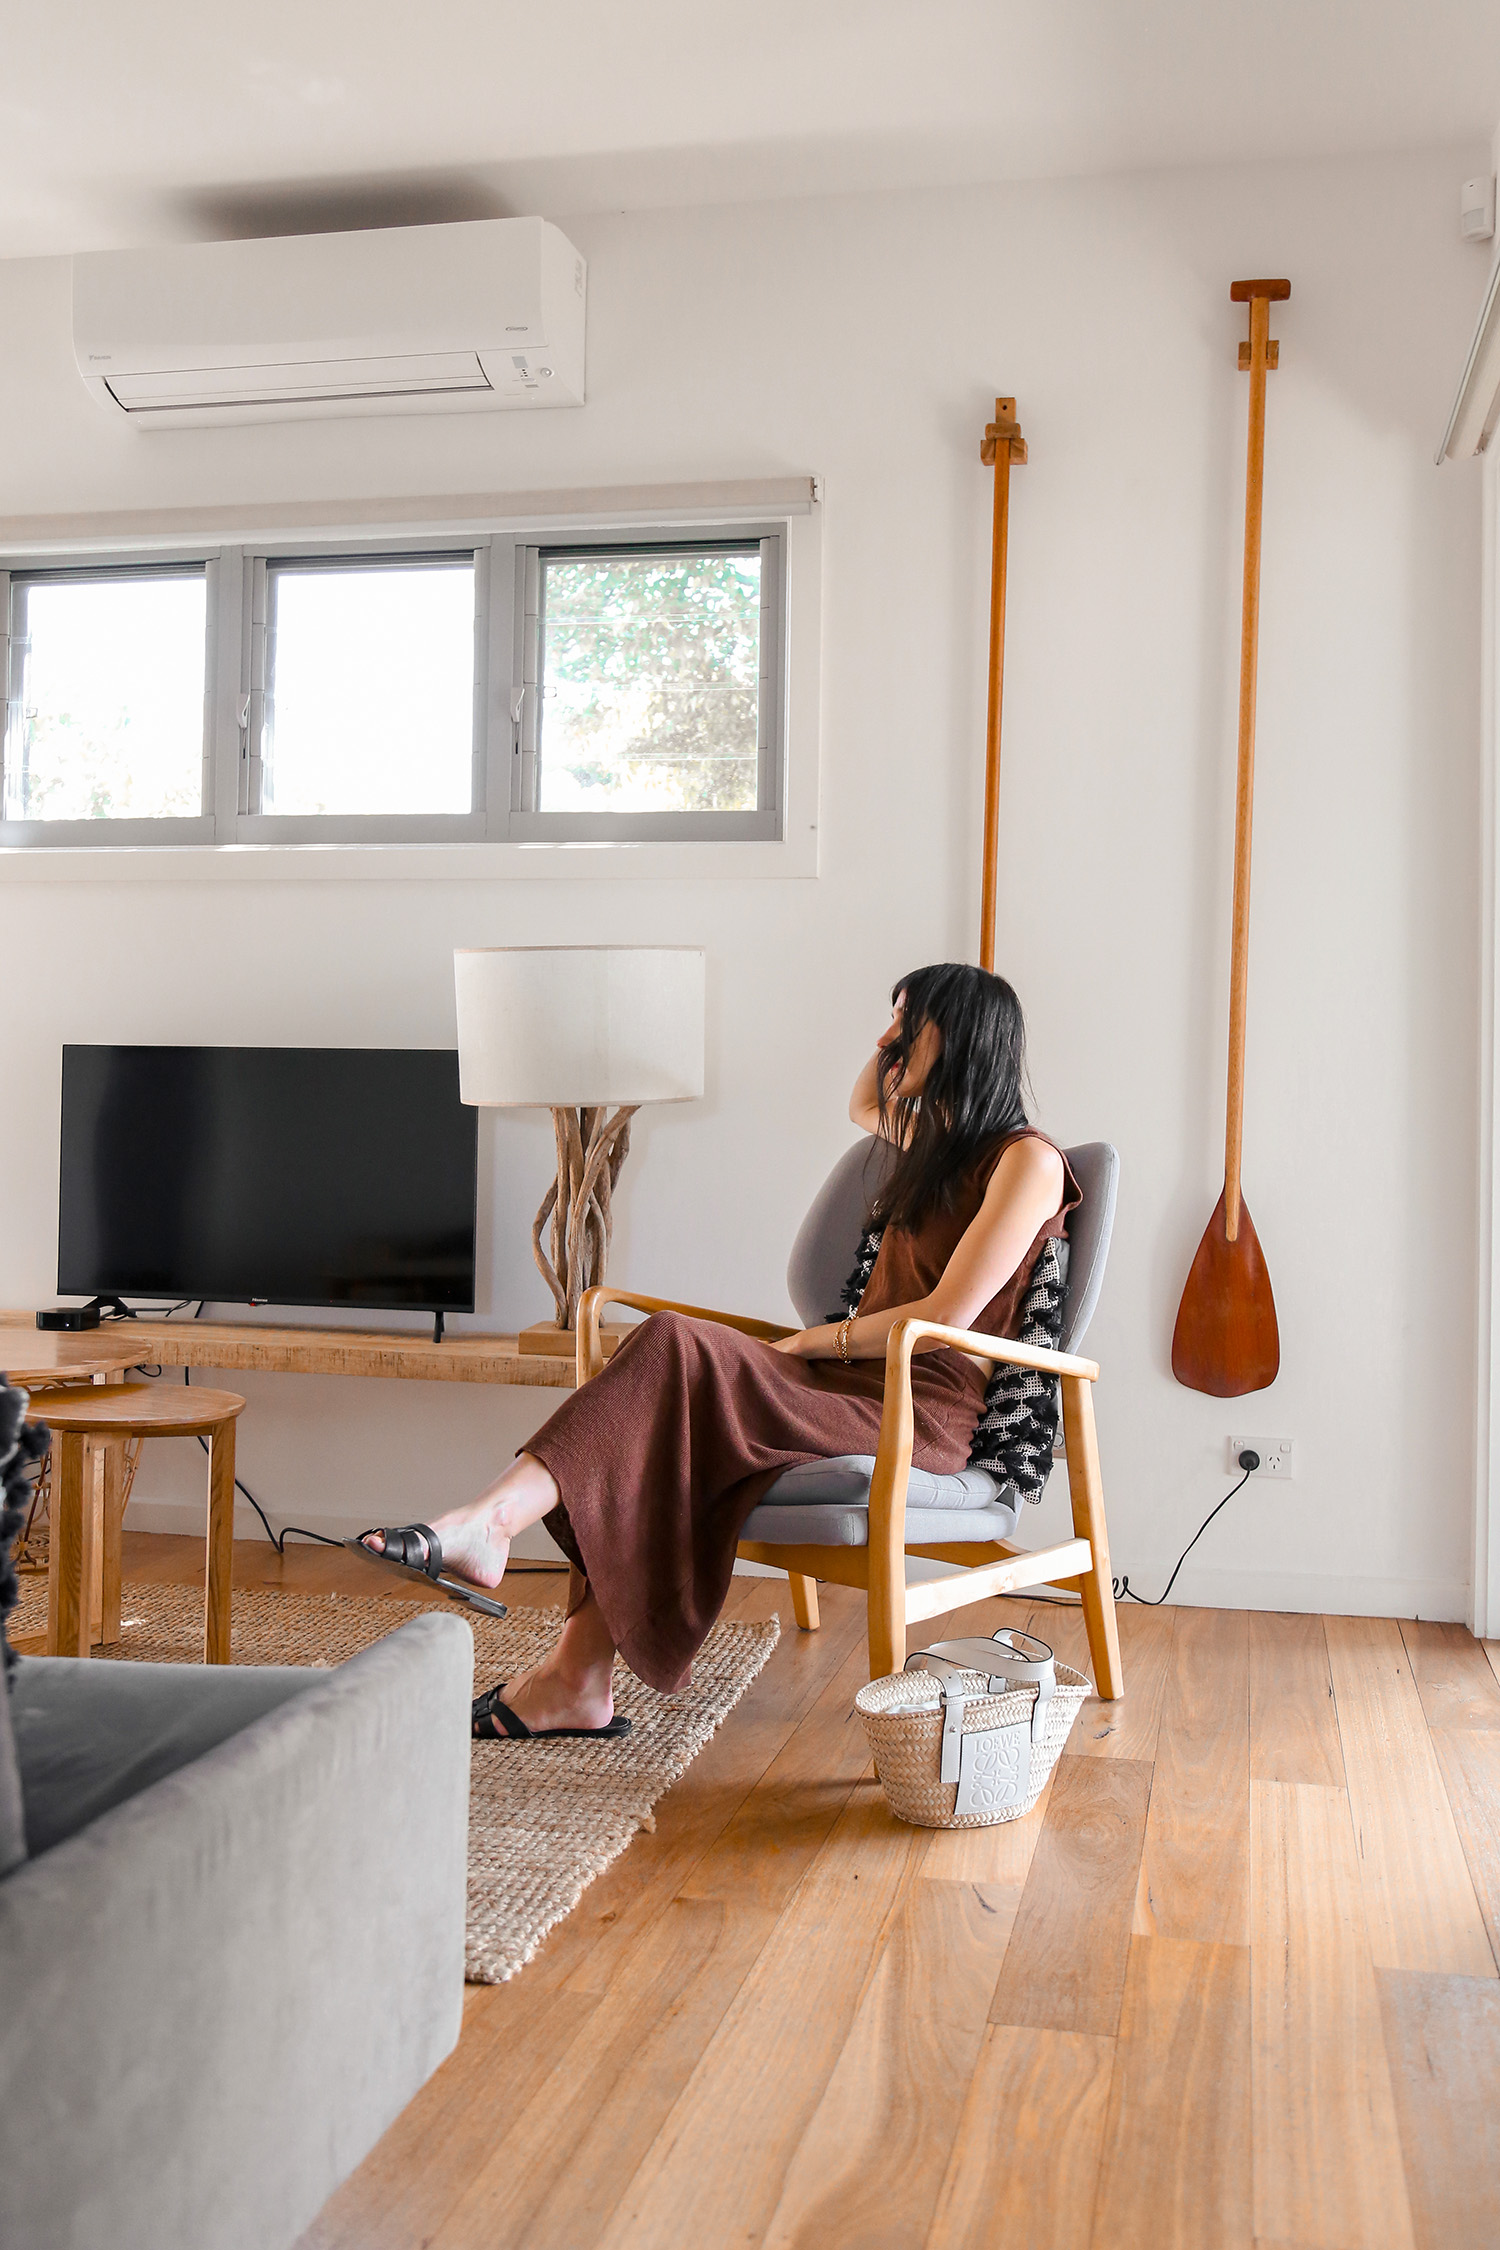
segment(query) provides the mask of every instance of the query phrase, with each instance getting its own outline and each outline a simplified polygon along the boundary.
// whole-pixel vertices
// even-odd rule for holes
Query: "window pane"
[[[758,545],[748,550],[542,559],[538,810],[546,812],[754,810],[758,807],[761,558]]]
[[[14,627],[21,641],[17,703],[10,707],[5,744],[4,816],[17,821],[201,816],[202,811],[207,580],[202,570],[189,574],[23,582],[14,588]]]
[[[270,571],[271,634],[261,807],[278,815],[465,814],[473,805],[475,572],[471,554],[457,561],[313,568],[274,566]]]

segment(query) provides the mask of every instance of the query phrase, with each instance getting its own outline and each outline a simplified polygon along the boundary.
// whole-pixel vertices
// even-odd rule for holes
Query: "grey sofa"
[[[333,1671],[21,1659],[0,1713],[0,2245],[26,2250],[279,2250],[294,2241],[457,2041],[462,2007],[472,1636],[456,1617],[427,1613]]]

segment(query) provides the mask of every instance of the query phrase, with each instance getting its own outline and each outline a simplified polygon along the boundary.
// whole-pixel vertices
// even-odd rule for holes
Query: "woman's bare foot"
[[[535,1732],[564,1727],[601,1728],[608,1724],[614,1713],[611,1673],[572,1677],[558,1669],[555,1653],[540,1665],[511,1679],[504,1688],[503,1701]]]
[[[612,1687],[615,1647],[591,1589],[580,1605],[566,1621],[557,1647],[538,1665],[512,1679],[505,1687],[503,1701],[535,1732],[561,1727],[601,1728],[609,1723],[614,1711]]]
[[[441,1545],[443,1570],[488,1592],[499,1586],[503,1578],[512,1539],[523,1529],[540,1520],[558,1502],[558,1486],[548,1471],[531,1456],[522,1452],[494,1484],[474,1502],[432,1518],[431,1527]],[[382,1554],[386,1545],[382,1532],[372,1531],[362,1541],[374,1555]]]
[[[497,1536],[489,1525],[488,1514],[479,1518],[467,1511],[454,1511],[434,1519],[431,1526],[440,1543],[442,1570],[482,1589],[491,1591],[502,1583],[511,1540],[503,1535]],[[362,1543],[378,1556],[386,1549],[384,1535],[378,1530],[363,1535]]]

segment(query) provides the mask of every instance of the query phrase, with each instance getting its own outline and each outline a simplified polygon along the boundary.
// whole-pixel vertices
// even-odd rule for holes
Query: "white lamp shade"
[[[698,949],[654,947],[466,948],[454,952],[461,1099],[480,1107],[554,1107],[680,1101],[702,1097],[704,1078],[704,954]]]

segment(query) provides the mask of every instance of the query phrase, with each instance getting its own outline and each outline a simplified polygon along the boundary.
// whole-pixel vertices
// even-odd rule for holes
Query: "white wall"
[[[1189,1600],[1463,1615],[1472,1489],[1475,1125],[1478,505],[1475,475],[1431,461],[1483,281],[1484,257],[1457,242],[1456,189],[1485,152],[573,220],[591,264],[590,404],[582,414],[335,423],[137,438],[98,414],[71,367],[64,263],[0,266],[0,514],[816,473],[825,478],[821,872],[816,880],[41,884],[0,869],[0,959],[29,1059],[10,1051],[0,1115],[0,1302],[47,1302],[54,1284],[58,1048],[66,1040],[449,1042],[453,944],[604,939],[704,943],[710,958],[710,1074],[703,1104],[641,1119],[616,1241],[617,1279],[777,1315],[789,1236],[847,1133],[844,1096],[901,970],[975,945],[990,480],[976,456],[995,392],[1015,393],[1032,460],[1014,476],[999,958],[1028,1005],[1041,1121],[1061,1139],[1114,1138],[1124,1173],[1111,1276],[1091,1340],[1116,1566],[1151,1593],[1225,1485],[1229,1430],[1296,1437],[1297,1481],[1251,1489],[1218,1520],[1178,1582]],[[1268,1395],[1218,1403],[1175,1386],[1167,1355],[1180,1286],[1220,1185],[1245,396],[1228,281],[1260,272],[1292,276],[1270,416],[1245,1180],[1280,1306],[1284,1371]],[[277,1519],[349,1526],[425,1512],[464,1492],[536,1422],[539,1394],[240,1377],[243,1472]],[[542,1313],[526,1230],[549,1160],[539,1122],[487,1120],[488,1325]],[[142,1475],[143,1499],[187,1501],[198,1466],[160,1445]]]

